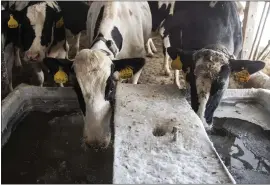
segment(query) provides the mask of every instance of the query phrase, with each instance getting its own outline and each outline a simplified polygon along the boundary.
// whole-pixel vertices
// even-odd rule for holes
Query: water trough
[[[38,166],[44,157],[53,165],[43,164],[43,168],[52,170],[33,172],[37,176],[31,177],[31,171],[18,171],[18,179],[22,181],[16,183],[34,183],[38,182],[57,183],[183,183],[236,183],[220,158],[207,135],[200,120],[192,110],[185,98],[184,92],[180,92],[174,85],[141,85],[119,84],[117,88],[114,123],[115,133],[112,144],[106,152],[96,153],[92,151],[87,153],[83,150],[78,150],[83,122],[75,94],[71,88],[45,88],[21,85],[2,101],[2,149],[7,151],[5,156],[10,163],[26,159],[17,157],[18,152],[23,149],[16,145],[16,141],[27,147],[27,142],[23,141],[23,135],[30,135],[35,128],[37,132],[44,133],[42,129],[33,125],[50,125],[49,134],[40,134],[39,142],[38,146],[31,147],[31,150],[40,150],[51,149],[52,153],[36,152],[34,158],[29,157],[27,161],[31,163],[30,167]],[[268,91],[262,90],[239,91],[230,90],[226,93],[223,106],[236,99],[240,101],[255,100],[259,95],[258,103],[263,106],[269,96]],[[34,124],[20,127],[20,124],[27,125],[27,121],[33,122],[30,112],[39,116],[41,120]],[[270,120],[267,117],[255,120],[265,128],[265,119]],[[5,183],[16,182],[13,173],[13,178],[4,177]],[[8,174],[15,171],[10,168],[3,173]],[[222,114],[220,109],[215,117],[221,116],[227,112]],[[262,106],[263,111],[269,111],[269,107]],[[38,136],[38,134],[30,138],[30,136],[24,138],[31,140]],[[29,156],[28,152],[23,150],[25,157]],[[53,143],[57,143],[53,148],[49,148]],[[13,165],[6,163],[7,167]],[[28,160],[34,160],[33,164]],[[73,166],[78,164],[82,167]],[[62,144],[68,146],[63,148]],[[102,176],[97,175],[104,172]],[[2,167],[2,172],[6,169]],[[12,152],[16,153],[10,156]],[[54,139],[58,138],[59,142]]]

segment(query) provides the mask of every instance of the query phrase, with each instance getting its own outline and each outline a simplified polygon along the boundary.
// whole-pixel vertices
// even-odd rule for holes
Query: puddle
[[[7,144],[2,149],[2,183],[23,184],[48,183],[53,184],[62,183],[60,184],[85,183],[112,183],[113,173],[113,150],[111,146],[106,150],[97,152],[89,149],[86,152],[82,147],[81,141],[83,128],[83,121],[81,115],[78,113],[56,112],[47,113],[37,112],[32,112],[21,122],[11,136]]]
[[[246,184],[252,183],[256,184],[259,183],[261,184],[270,183],[270,131],[265,131],[260,127],[254,124],[244,121],[236,119],[221,119],[215,118],[214,123],[214,127],[213,132],[209,135],[214,145],[225,164],[237,183]]]

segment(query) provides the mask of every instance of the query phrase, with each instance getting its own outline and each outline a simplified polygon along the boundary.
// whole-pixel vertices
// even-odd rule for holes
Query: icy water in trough
[[[83,128],[83,121],[81,115],[75,112],[52,112],[48,114],[41,112],[32,112],[19,124],[6,145],[2,148],[2,183],[100,183],[112,183],[113,173],[113,150],[112,145],[108,150],[102,151],[84,150],[82,146],[81,140]],[[235,179],[237,183],[270,183],[270,133],[251,123],[234,119],[215,119],[215,126],[213,131],[210,136],[218,152]]]
[[[269,184],[270,182],[270,131],[265,131],[260,127],[254,124],[244,121],[236,119],[219,119],[215,118],[214,124],[215,123],[213,132],[210,134],[210,138],[214,144],[215,147],[228,169],[231,173],[237,183],[242,184]]]
[[[81,137],[82,139],[83,123],[82,117],[79,113],[55,112],[48,113],[38,112],[32,112],[21,122],[11,136],[7,144],[2,149],[2,183],[17,183],[21,184],[26,183],[106,183],[112,183],[113,157],[113,152],[112,147],[105,151],[94,151],[89,149],[85,151],[82,146]]]

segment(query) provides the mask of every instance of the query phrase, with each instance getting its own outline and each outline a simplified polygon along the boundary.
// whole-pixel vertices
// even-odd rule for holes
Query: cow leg
[[[149,38],[147,42],[147,48],[146,46],[147,50],[147,55],[148,57],[152,57],[155,55],[153,54],[157,52],[157,50],[153,42],[152,38]]]
[[[175,83],[178,87],[180,90],[180,84],[179,75],[180,71],[179,70],[175,70],[175,76],[174,81]]]
[[[8,78],[9,86],[9,90],[10,92],[13,91],[12,75],[12,71],[14,62],[14,59],[10,59],[12,60],[7,60]]]
[[[22,65],[20,55],[20,49],[17,47],[15,47],[15,66],[17,67],[21,67]]]
[[[75,57],[79,51],[80,41],[81,32],[80,34],[79,32],[75,37],[76,41],[75,48]]]
[[[4,49],[4,59],[6,62],[7,67],[8,83],[9,91],[13,91],[12,76],[12,71],[14,63],[15,57],[14,48],[12,43],[9,43]]]
[[[135,74],[134,75],[131,80],[132,85],[133,84],[137,84],[141,73],[143,68],[142,68]]]
[[[164,65],[165,75],[170,76],[171,76],[171,72],[169,67],[169,63],[170,57],[168,53],[167,52],[167,48],[170,47],[170,42],[168,36],[167,36],[163,39],[163,43],[164,57]]]
[[[43,87],[44,79],[44,74],[42,70],[41,64],[35,63],[36,64],[32,64],[32,67],[34,71],[35,76],[36,75],[38,83],[38,86]]]

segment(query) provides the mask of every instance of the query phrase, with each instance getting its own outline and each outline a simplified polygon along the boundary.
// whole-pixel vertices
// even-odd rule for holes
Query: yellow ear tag
[[[63,26],[64,25],[64,21],[62,16],[56,23],[56,28],[59,28]]]
[[[18,26],[18,22],[14,19],[13,15],[10,15],[10,18],[8,22],[8,27],[11,28],[17,28]]]
[[[66,83],[68,80],[68,76],[60,67],[59,70],[54,76],[54,81],[59,84],[62,83]]]
[[[133,71],[131,67],[126,67],[128,68],[123,69],[118,73],[120,73],[119,76],[121,79],[127,79],[132,77],[133,75]]]
[[[179,57],[178,55],[176,59],[172,61],[171,66],[172,69],[178,70],[182,70],[183,65],[180,59],[180,55]]]
[[[239,82],[245,83],[249,81],[250,77],[250,75],[248,71],[247,70],[243,70],[234,74],[235,79]]]

